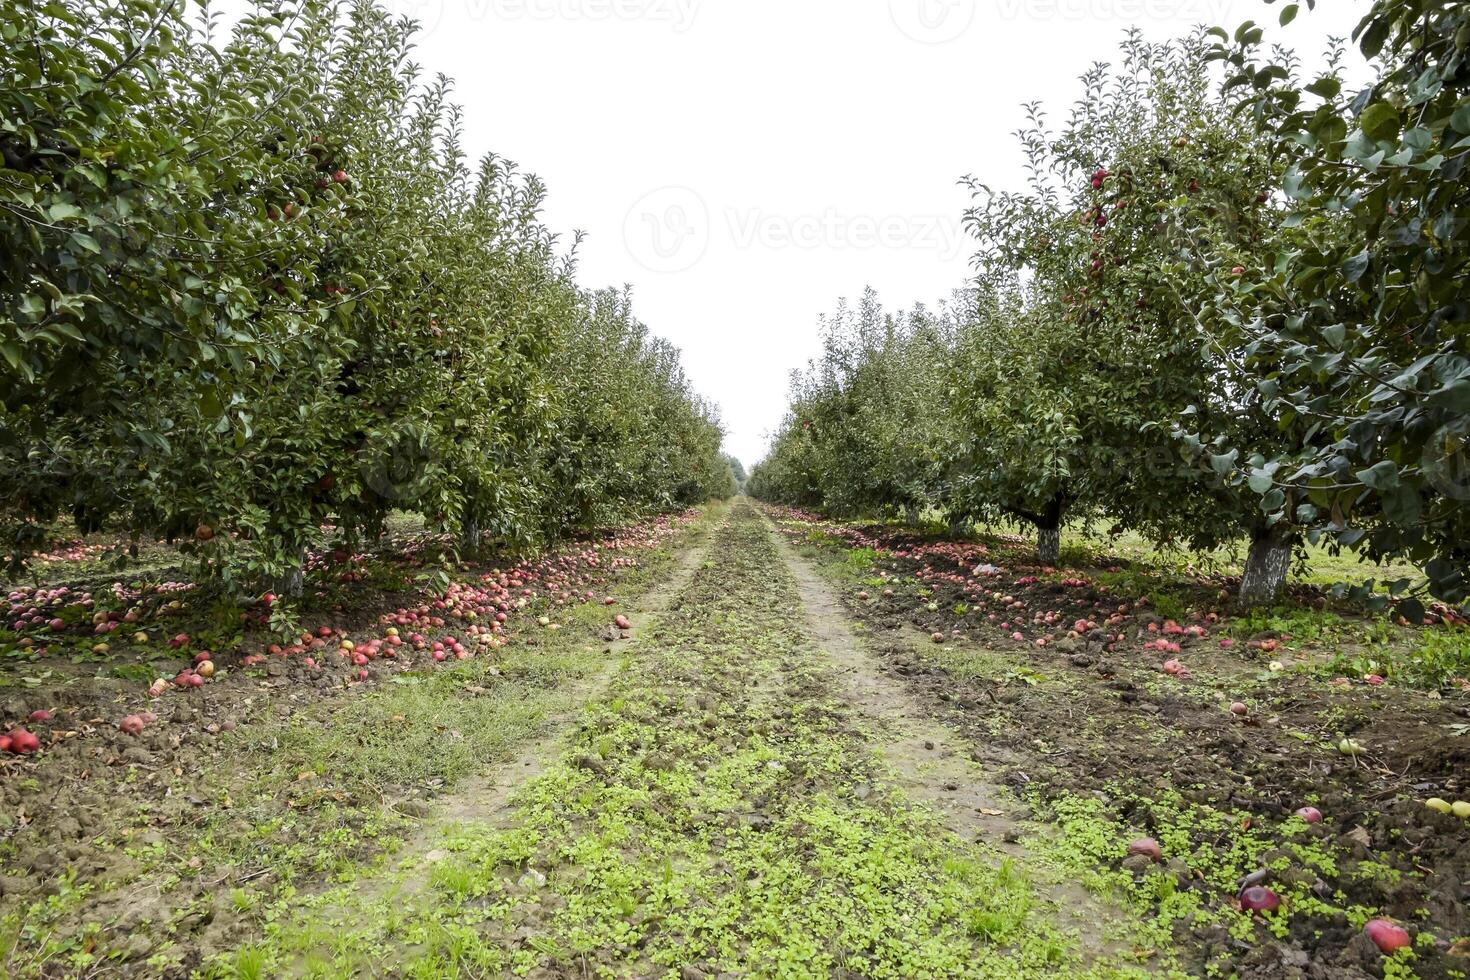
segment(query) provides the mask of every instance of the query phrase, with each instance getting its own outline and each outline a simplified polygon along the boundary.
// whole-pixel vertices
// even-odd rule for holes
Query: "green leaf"
[[[1423,502],[1419,493],[1414,487],[1400,484],[1383,493],[1382,501],[1385,515],[1396,525],[1407,528],[1417,525],[1422,518]]]
[[[1401,126],[1399,111],[1393,106],[1385,102],[1376,102],[1367,107],[1358,119],[1359,126],[1368,138],[1377,142],[1393,140],[1398,136]]]
[[[1452,115],[1450,125],[1457,132],[1463,134],[1470,134],[1470,100],[1461,103]]]
[[[1367,249],[1345,261],[1342,266],[1342,273],[1349,283],[1357,283],[1368,269],[1371,261],[1371,255]]]
[[[1435,407],[1457,414],[1470,414],[1470,378],[1462,378],[1446,385],[1432,394],[1428,399],[1429,403]]]
[[[1399,485],[1399,473],[1397,465],[1389,460],[1383,460],[1369,468],[1361,470],[1356,473],[1356,478],[1365,486],[1375,490],[1383,491]]]
[[[1295,3],[1286,5],[1281,12],[1279,20],[1280,26],[1284,27],[1290,24],[1297,16],[1299,12],[1299,5]]]
[[[1342,83],[1338,78],[1331,76],[1321,76],[1304,89],[1310,94],[1315,95],[1329,101],[1334,99],[1341,93]]]

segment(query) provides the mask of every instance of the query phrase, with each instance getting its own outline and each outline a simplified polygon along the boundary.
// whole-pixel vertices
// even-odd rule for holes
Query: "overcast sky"
[[[1248,0],[388,0],[386,6],[422,21],[418,56],[425,69],[452,77],[465,112],[466,148],[474,154],[494,149],[549,183],[548,223],[560,231],[585,230],[579,277],[588,286],[632,284],[639,317],[681,348],[695,386],[721,406],[729,450],[749,465],[758,460],[783,413],[788,373],[816,353],[817,316],[871,283],[890,307],[935,301],[965,282],[971,250],[959,222],[968,197],[956,181],[970,172],[994,187],[1020,187],[1021,161],[1012,133],[1022,124],[1021,102],[1040,99],[1060,118],[1080,92],[1075,78],[1095,61],[1113,59],[1125,28],[1135,24],[1155,39],[1181,34],[1200,23],[1234,26],[1255,18],[1315,62],[1328,35],[1347,36],[1367,5],[1361,0],[1325,0],[1284,31],[1275,28],[1281,5]]]

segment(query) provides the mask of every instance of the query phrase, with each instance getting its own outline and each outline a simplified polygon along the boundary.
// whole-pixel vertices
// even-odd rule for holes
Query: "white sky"
[[[1315,62],[1327,35],[1347,36],[1368,5],[1362,0],[1325,0],[1284,31],[1275,27],[1280,8],[1254,0],[519,0],[388,0],[387,7],[421,20],[418,56],[426,71],[454,78],[472,156],[493,149],[549,182],[548,222],[554,229],[587,231],[579,277],[586,286],[632,284],[639,318],[680,346],[697,389],[721,405],[729,449],[749,466],[759,459],[784,410],[788,372],[817,353],[816,317],[871,284],[890,308],[935,301],[964,283],[971,247],[959,227],[967,196],[956,180],[969,172],[995,187],[1019,187],[1022,161],[1012,133],[1022,124],[1021,102],[1040,99],[1060,119],[1080,92],[1076,77],[1096,60],[1113,60],[1124,29],[1136,23],[1154,40],[1183,33],[1196,23],[1234,26],[1253,18]]]

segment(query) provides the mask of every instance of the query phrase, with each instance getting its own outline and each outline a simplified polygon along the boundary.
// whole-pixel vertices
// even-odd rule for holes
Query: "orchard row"
[[[978,241],[976,282],[937,309],[885,312],[871,293],[827,322],[824,354],[794,385],[790,414],[749,488],[760,497],[844,515],[942,511],[957,527],[971,520],[1011,520],[1037,529],[1043,562],[1056,562],[1063,523],[1097,515],[1158,542],[1201,549],[1249,541],[1241,599],[1252,604],[1280,596],[1295,549],[1310,541],[1355,551],[1370,559],[1407,559],[1425,571],[1424,580],[1361,585],[1359,596],[1416,620],[1424,611],[1419,592],[1456,603],[1470,595],[1470,353],[1465,349],[1470,312],[1470,191],[1464,176],[1470,149],[1470,4],[1377,0],[1354,36],[1374,76],[1361,91],[1347,86],[1343,51],[1331,51],[1324,73],[1309,78],[1253,24],[1156,44],[1130,34],[1116,66],[1090,70],[1071,114],[1055,129],[1035,104],[1020,135],[1031,183],[1022,193],[997,193],[975,180],[967,224]],[[1280,12],[1283,25],[1298,14],[1294,3]]]
[[[410,59],[413,26],[368,3],[345,10],[324,0],[256,4],[231,28],[192,21],[189,6],[156,0],[58,3],[4,6],[0,21],[9,51],[0,83],[5,132],[0,134],[0,468],[0,554],[17,566],[48,546],[53,521],[179,541],[213,578],[242,595],[299,590],[304,556],[333,532],[348,548],[379,533],[391,511],[418,513],[435,528],[460,534],[465,546],[525,547],[733,491],[716,414],[687,384],[676,352],[635,320],[626,291],[587,292],[573,282],[575,246],[563,247],[540,219],[544,187],[499,157],[467,161],[447,81],[422,79]]]

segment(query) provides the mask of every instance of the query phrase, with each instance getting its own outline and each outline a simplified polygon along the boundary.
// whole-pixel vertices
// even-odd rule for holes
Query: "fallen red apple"
[[[1145,856],[1156,862],[1161,862],[1163,858],[1161,846],[1157,841],[1151,838],[1142,838],[1129,843],[1127,851],[1128,856]]]
[[[10,752],[17,754],[31,754],[37,752],[40,746],[38,737],[24,728],[17,728],[9,733],[10,745]]]
[[[614,622],[615,625],[618,629],[623,630],[631,629],[631,623],[627,617],[621,614],[615,617]]]
[[[123,732],[130,735],[138,735],[145,729],[146,723],[143,717],[136,714],[123,717],[119,723],[119,729]]]
[[[39,709],[30,713],[29,720],[35,722],[50,721],[53,717],[53,713],[45,709]]]
[[[1281,904],[1279,896],[1272,890],[1263,886],[1253,886],[1243,890],[1240,896],[1240,906],[1243,911],[1258,912],[1272,912],[1277,910]]]
[[[1229,709],[1231,713],[1237,716],[1245,716],[1249,710],[1247,706],[1242,702],[1237,701],[1231,704]]]
[[[1395,951],[1409,946],[1412,938],[1405,929],[1390,920],[1378,918],[1368,921],[1363,930],[1382,953],[1391,954]]]
[[[1305,806],[1295,810],[1295,815],[1309,824],[1315,824],[1321,822],[1322,818],[1322,813],[1315,807],[1309,806]]]

